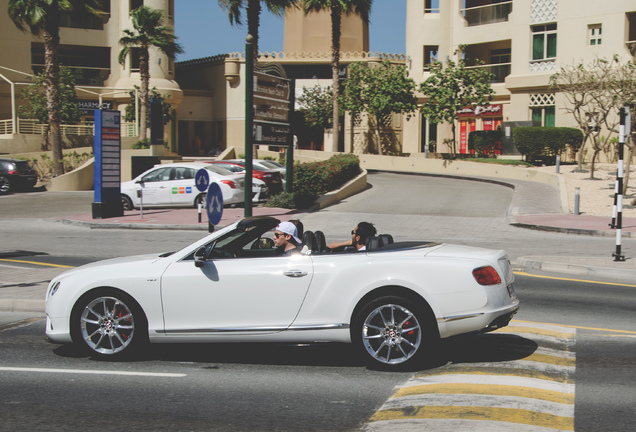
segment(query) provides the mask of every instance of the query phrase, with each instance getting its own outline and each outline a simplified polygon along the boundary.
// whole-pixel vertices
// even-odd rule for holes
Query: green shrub
[[[309,207],[321,196],[330,191],[337,189],[360,173],[359,158],[352,154],[334,155],[326,161],[303,163],[294,164],[293,181],[293,190],[292,194],[282,193],[271,198],[267,206],[275,207],[304,209]]]
[[[469,133],[468,140],[468,150],[475,150],[475,154],[479,157],[490,156],[494,157],[497,143],[501,143],[502,134],[500,129],[493,131],[474,131]]]
[[[137,142],[133,144],[132,148],[135,149],[148,149],[150,146],[150,142],[149,138],[145,138],[147,139],[137,141]]]
[[[583,140],[583,134],[581,130],[575,128],[537,127],[518,127],[513,130],[513,142],[519,152],[526,156],[526,161],[543,162],[553,160],[557,155],[562,153],[568,148],[574,152],[578,152]]]

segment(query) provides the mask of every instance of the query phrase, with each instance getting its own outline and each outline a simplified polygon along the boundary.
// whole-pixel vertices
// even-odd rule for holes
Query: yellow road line
[[[428,394],[460,394],[481,395],[504,396],[528,398],[573,405],[575,396],[574,394],[534,388],[519,386],[484,384],[446,383],[439,384],[430,384],[406,387],[401,388],[391,398],[397,398],[409,396]]]
[[[519,409],[503,408],[479,407],[470,406],[466,407],[456,406],[423,406],[404,409],[391,409],[378,411],[371,417],[371,421],[408,420],[417,419],[456,419],[496,421],[530,425],[563,430],[574,430],[574,419],[570,417],[561,417],[555,415]]]
[[[416,374],[414,378],[420,378],[444,375],[461,375],[466,374],[488,376],[504,376],[530,378],[567,384],[575,383],[573,377],[565,376],[557,376],[553,374],[546,374],[540,371],[525,369],[510,369],[493,366],[463,366],[450,368],[443,370],[437,370],[429,373],[421,372]]]
[[[62,265],[56,264],[46,263],[31,261],[20,260],[6,259],[0,259],[0,261],[10,262],[21,263],[32,264],[37,265],[54,267],[61,268],[74,268],[74,266]]]
[[[516,326],[509,326],[498,329],[493,333],[527,333],[554,337],[564,339],[571,339],[575,337],[575,333],[568,333],[552,330],[535,327],[524,327],[514,325]]]
[[[597,331],[610,332],[621,333],[633,335],[636,335],[636,331],[631,331],[611,329],[590,327],[570,325],[563,324],[543,323],[539,323],[530,321],[518,320],[513,320],[512,322],[518,323],[539,324],[559,326],[569,328],[573,328],[577,329]],[[515,327],[509,327],[511,329]]]
[[[519,271],[515,271],[514,274],[523,276],[539,278],[558,280],[578,282],[608,285],[630,287],[636,287],[636,285],[617,283],[586,280],[558,277],[540,275],[536,275],[524,272]]]

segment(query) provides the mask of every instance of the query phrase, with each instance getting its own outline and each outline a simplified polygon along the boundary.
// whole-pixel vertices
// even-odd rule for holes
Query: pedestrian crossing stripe
[[[506,430],[574,430],[575,375],[576,357],[574,350],[576,329],[556,325],[513,321],[510,326],[476,338],[488,338],[484,346],[492,350],[492,354],[476,355],[474,361],[461,350],[455,359],[458,363],[419,373],[397,388],[395,393],[371,418],[365,430],[371,432],[402,430],[416,430],[457,431],[457,424],[474,432]],[[467,350],[479,349],[481,341],[473,338],[474,345],[468,345]]]
[[[428,406],[424,407],[416,407],[411,410],[406,411],[397,409],[383,410],[378,412],[372,417],[372,421],[398,420],[405,419],[444,419],[449,418],[469,420],[484,420],[529,425],[562,430],[574,430],[573,418],[568,416],[557,416],[550,414],[519,409],[468,406],[469,407],[455,406],[446,407],[434,406]]]

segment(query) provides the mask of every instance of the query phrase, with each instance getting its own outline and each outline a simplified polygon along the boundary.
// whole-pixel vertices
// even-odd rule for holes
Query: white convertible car
[[[54,343],[77,343],[94,355],[109,358],[123,356],[137,351],[147,343],[212,342],[279,342],[292,343],[331,342],[353,342],[372,364],[389,368],[417,365],[431,353],[431,346],[440,338],[480,331],[490,331],[507,325],[520,306],[512,285],[514,276],[505,252],[478,248],[422,241],[394,242],[386,235],[369,239],[367,252],[327,252],[321,232],[306,233],[304,237],[310,251],[289,256],[277,256],[270,236],[280,221],[270,217],[249,217],[228,226],[176,252],[114,259],[93,263],[65,272],[51,281],[46,294],[47,336]]]

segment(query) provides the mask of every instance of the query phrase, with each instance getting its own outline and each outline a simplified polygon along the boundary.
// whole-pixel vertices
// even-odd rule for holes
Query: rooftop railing
[[[13,128],[13,121],[9,119],[7,120],[0,120],[0,135],[9,135],[15,133],[29,135],[44,135],[47,125],[32,119],[21,119],[16,119],[17,127]],[[62,123],[61,128],[62,135],[77,136],[87,135],[94,136],[94,124],[66,125]],[[134,123],[121,122],[121,137],[135,137],[139,136]]]

